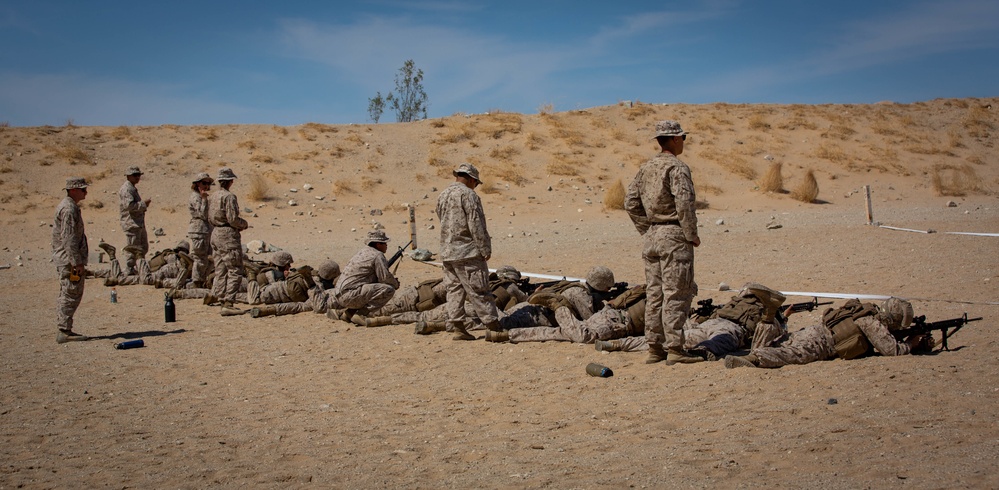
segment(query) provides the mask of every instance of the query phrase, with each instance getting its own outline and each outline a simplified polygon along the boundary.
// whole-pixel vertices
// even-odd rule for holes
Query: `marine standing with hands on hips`
[[[633,182],[629,185],[625,200],[625,208],[637,230],[644,238],[642,257],[644,262],[647,287],[646,325],[645,329],[649,353],[646,363],[656,363],[665,360],[667,364],[700,362],[705,359],[685,351],[683,326],[689,315],[691,303],[698,291],[694,278],[694,247],[700,246],[695,208],[695,193],[689,167],[677,157],[683,152],[686,134],[677,121],[664,120],[656,123],[656,139],[662,151],[641,167]]]

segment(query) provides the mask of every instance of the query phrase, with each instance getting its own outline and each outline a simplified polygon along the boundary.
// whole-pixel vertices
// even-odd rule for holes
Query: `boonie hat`
[[[370,244],[371,243],[386,243],[390,240],[382,230],[375,230],[367,233],[367,238],[366,242]]]
[[[143,175],[143,173],[138,166],[129,166],[125,172],[125,176],[142,175]]]
[[[687,134],[681,127],[679,122],[674,120],[664,120],[656,122],[655,129],[656,133],[653,139],[664,136],[668,137],[671,136],[682,136]]]
[[[217,180],[222,181],[228,181],[235,180],[236,176],[230,167],[222,167],[218,173]]]
[[[203,182],[201,181],[206,181],[213,184],[214,180],[205,172],[199,172],[195,177],[193,181],[192,179],[192,183]]]
[[[479,172],[477,168],[473,165],[469,163],[461,163],[458,168],[453,171],[453,175],[457,176],[460,174],[464,174],[472,178],[481,184],[482,182],[479,176]]]
[[[71,177],[66,179],[66,190],[75,189],[86,189],[89,185],[84,178],[80,177]]]

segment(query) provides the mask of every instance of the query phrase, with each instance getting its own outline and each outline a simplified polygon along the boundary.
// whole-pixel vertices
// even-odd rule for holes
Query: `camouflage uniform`
[[[126,275],[136,274],[136,260],[145,256],[149,249],[147,233],[145,226],[145,214],[148,206],[141,198],[136,188],[131,182],[127,180],[118,191],[121,226],[126,236],[126,246],[123,250],[126,254]]]
[[[419,312],[418,304],[420,300],[419,286],[408,286],[397,290],[389,302],[377,310],[372,310],[369,315],[370,317],[385,316],[391,316],[397,314],[409,312]],[[442,280],[432,286],[433,302],[439,306],[444,304],[446,300],[447,290]]]
[[[753,348],[752,353],[758,360],[757,366],[765,368],[775,368],[790,364],[805,364],[816,361],[831,359],[838,357],[835,347],[832,331],[824,325],[815,325],[792,333],[784,340],[771,347]],[[867,316],[853,321],[877,352],[885,356],[894,356],[910,354],[911,349],[908,343],[897,341],[887,325],[874,316]]]
[[[489,287],[489,273],[486,259],[492,255],[491,238],[488,232],[484,212],[480,198],[472,189],[460,182],[453,182],[439,196],[436,209],[441,228],[440,257],[443,263],[444,279],[447,289],[448,330],[453,330],[455,325],[464,327],[468,324],[464,304],[467,298],[480,323],[494,325],[498,320],[498,311]],[[467,175],[478,181],[478,171],[472,165],[463,164],[452,173]]]
[[[698,292],[694,278],[694,261],[693,242],[698,240],[694,189],[689,168],[673,154],[664,151],[654,157],[641,167],[633,182],[629,185],[625,200],[625,208],[639,233],[644,237],[643,254],[647,287],[646,336],[650,345],[659,348],[681,350],[684,343],[683,325],[689,315],[691,302]],[[682,132],[676,123],[676,130]]]
[[[554,315],[558,326],[554,328],[541,326],[530,328],[518,328],[509,330],[509,340],[514,343],[521,342],[566,341],[580,343],[592,343],[597,340],[608,340],[636,334],[631,329],[631,324],[627,310],[622,310],[611,308],[604,308],[582,320],[577,319],[569,307],[563,306],[556,309]]]
[[[83,298],[85,281],[82,277],[75,281],[71,281],[70,276],[75,266],[88,264],[88,244],[80,206],[68,195],[58,205],[55,214],[51,240],[53,258],[60,280],[60,290],[56,305],[56,321],[58,329],[65,333],[71,332],[73,327],[73,316]]]
[[[215,253],[215,278],[211,294],[223,302],[234,303],[244,277],[243,254],[240,232],[248,227],[248,223],[240,217],[240,210],[237,197],[226,189],[221,187],[209,196],[209,222],[214,228],[211,234],[211,245]],[[218,180],[232,180],[236,177],[229,168],[223,167],[219,172]]]
[[[365,246],[352,257],[345,267],[333,291],[337,303],[343,308],[376,310],[389,302],[400,284],[389,269],[387,260],[384,253],[370,246]],[[369,232],[369,238],[373,235]],[[369,239],[368,243],[374,242]]]
[[[190,255],[193,261],[191,273],[191,281],[197,285],[203,286],[211,266],[209,260],[212,252],[210,240],[212,232],[212,227],[208,219],[208,200],[204,198],[197,192],[192,192],[189,201],[189,209],[191,218],[188,230],[188,238],[191,246]]]

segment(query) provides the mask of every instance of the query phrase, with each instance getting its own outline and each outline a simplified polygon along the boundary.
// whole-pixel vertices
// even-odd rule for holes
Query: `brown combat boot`
[[[222,306],[221,311],[221,316],[237,316],[242,315],[250,311],[248,310],[244,310],[233,307],[231,303],[227,306]]]
[[[392,316],[381,316],[379,317],[370,317],[366,318],[365,323],[365,327],[379,327],[393,324]]]
[[[367,318],[364,316],[359,314],[355,314],[350,317],[350,322],[358,326],[367,327]]]
[[[210,306],[218,303],[220,301],[216,297],[209,293],[203,299],[203,304],[207,306]]]
[[[88,341],[92,339],[87,336],[70,331],[60,330],[57,334],[56,342],[59,344],[78,341]]]
[[[645,362],[647,364],[652,364],[660,362],[665,361],[667,357],[667,353],[661,346],[655,345],[649,345],[648,352],[648,356]]]
[[[483,325],[487,331],[495,332],[499,332],[503,330],[503,329],[498,320],[494,320],[491,322]]]
[[[669,349],[666,358],[666,364],[671,365],[679,363],[687,364],[701,362],[705,361],[705,358],[697,355],[693,353],[678,349]]]
[[[429,322],[421,320],[416,323],[415,328],[415,334],[424,335],[428,335],[435,332],[440,332],[446,330],[446,326],[444,322]]]
[[[251,318],[256,318],[269,316],[273,316],[277,315],[277,308],[272,305],[260,305],[262,306],[255,307],[249,310]]]
[[[496,331],[488,330],[485,335],[485,340],[489,342],[495,342],[499,343],[506,342],[510,341],[509,331]]]
[[[608,352],[621,351],[622,349],[621,340],[611,340],[605,341],[601,340],[597,340],[594,344],[595,350],[599,351]]]
[[[724,363],[726,368],[730,369],[742,367],[757,367],[758,358],[754,354],[749,354],[745,356],[726,356]]]
[[[108,243],[101,241],[97,246],[106,252],[110,260],[108,261],[116,259],[116,248]]]
[[[476,340],[476,337],[467,331],[465,325],[453,324],[453,330],[455,334],[452,340],[468,341],[472,340]]]

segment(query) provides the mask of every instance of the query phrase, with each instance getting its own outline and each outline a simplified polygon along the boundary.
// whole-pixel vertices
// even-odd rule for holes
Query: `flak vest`
[[[644,331],[645,326],[646,294],[646,286],[643,284],[631,288],[611,300],[606,302],[606,306],[619,310],[627,310],[630,319],[629,330],[628,334],[635,335],[641,335]]]
[[[444,303],[442,301],[437,299],[434,293],[433,289],[443,281],[442,277],[437,279],[432,279],[421,282],[417,287],[418,296],[416,306],[418,312],[428,311]]]
[[[871,344],[855,322],[857,319],[873,315],[878,312],[877,306],[871,303],[862,303],[856,299],[851,299],[838,309],[828,308],[823,315],[823,324],[832,332],[835,351],[838,357],[847,360],[858,358],[868,353],[872,350]]]

